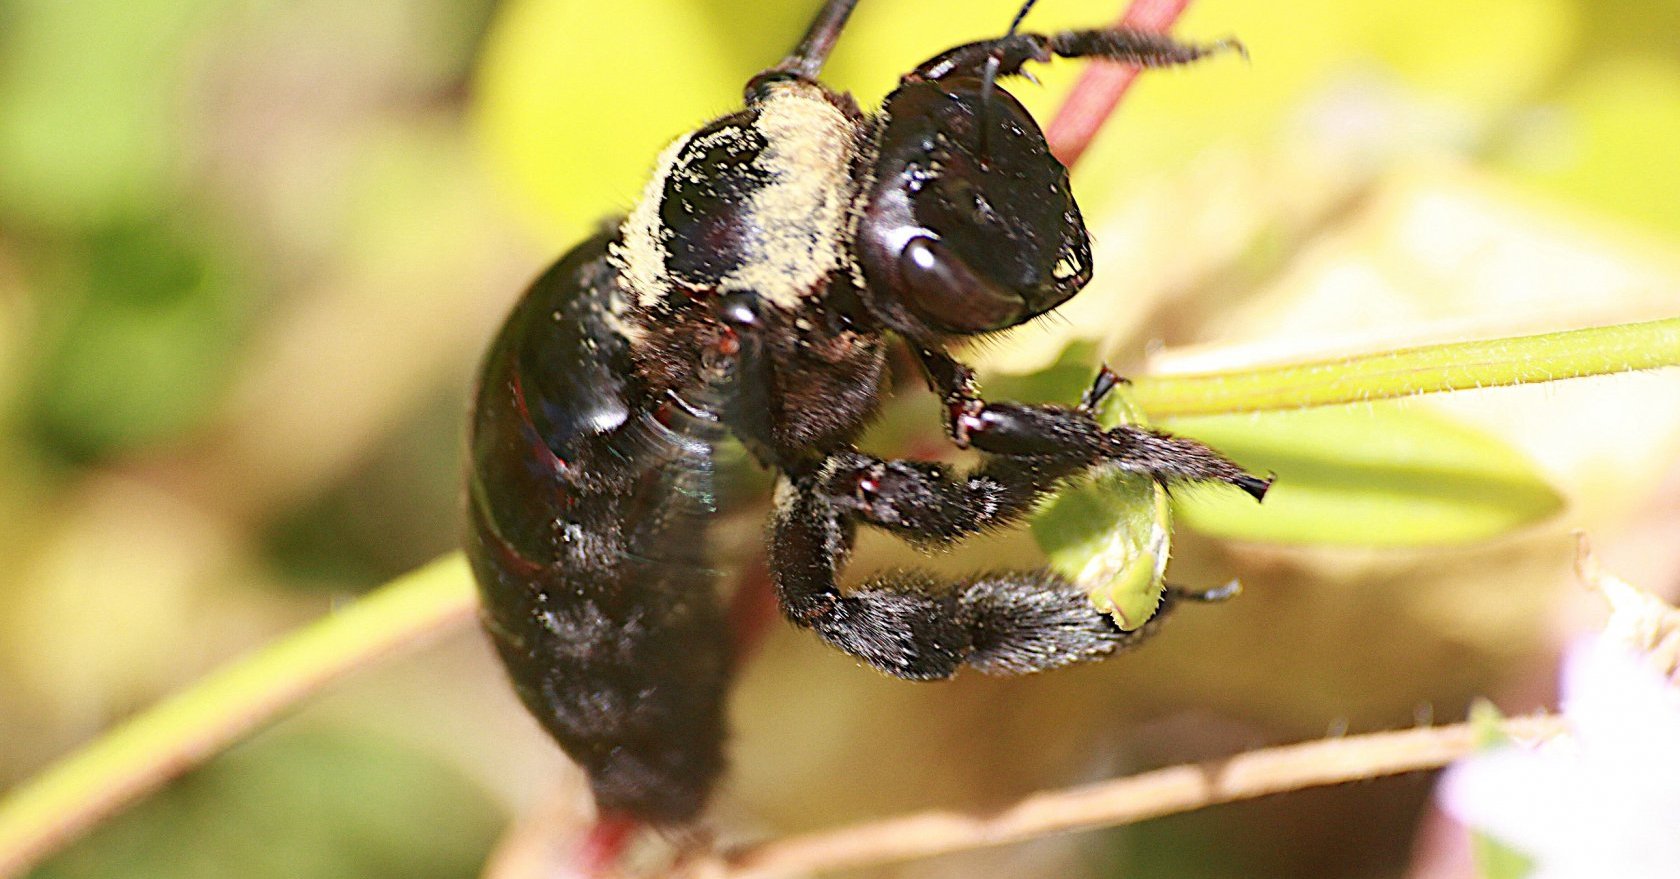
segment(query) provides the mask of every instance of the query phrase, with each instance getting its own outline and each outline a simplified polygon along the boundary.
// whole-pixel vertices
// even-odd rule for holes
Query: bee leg
[[[989,66],[996,65],[991,75],[995,77],[1019,75],[1028,62],[1046,62],[1056,57],[1092,57],[1145,67],[1163,67],[1189,64],[1206,57],[1228,51],[1246,55],[1244,47],[1233,39],[1206,44],[1183,43],[1164,35],[1117,28],[1060,31],[1054,34],[1018,33],[958,46],[924,62],[909,76],[935,80],[959,76],[982,76]]]
[[[988,674],[1019,675],[1099,658],[1147,638],[1159,625],[1154,621],[1137,631],[1125,632],[1090,603],[1085,590],[1055,572],[1044,570],[991,572],[939,589],[931,577],[913,570],[880,575],[843,594],[837,576],[847,561],[858,521],[886,527],[910,539],[949,540],[1001,521],[981,513],[988,505],[975,502],[974,480],[949,480],[922,462],[892,461],[857,467],[866,456],[851,456],[816,473],[787,479],[779,486],[769,550],[771,572],[781,610],[794,623],[812,629],[832,645],[893,676],[914,680],[947,679],[965,664]],[[833,481],[877,466],[894,475],[883,498],[877,485],[876,505],[867,508],[832,493]],[[1014,501],[1003,501],[1013,517],[1048,485],[1031,482],[1018,487]],[[938,511],[943,499],[968,513]]]
[[[1255,477],[1202,443],[1133,424],[1104,429],[1091,415],[1091,405],[1069,406],[986,401],[978,396],[972,370],[937,348],[923,347],[916,349],[932,386],[946,403],[948,435],[959,445],[998,455],[1041,459],[1076,460],[1087,466],[1106,463],[1124,470],[1146,474],[1159,481],[1213,481],[1229,483],[1261,501],[1271,485],[1271,479]],[[1087,402],[1113,388],[1100,373]]]

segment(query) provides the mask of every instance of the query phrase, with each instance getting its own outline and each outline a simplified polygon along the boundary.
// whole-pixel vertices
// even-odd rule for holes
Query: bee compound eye
[[[921,316],[943,328],[955,332],[981,332],[1009,327],[1018,323],[1026,304],[1021,297],[1000,288],[978,275],[958,256],[938,240],[927,236],[918,236],[909,240],[899,256],[899,272],[906,303]]]

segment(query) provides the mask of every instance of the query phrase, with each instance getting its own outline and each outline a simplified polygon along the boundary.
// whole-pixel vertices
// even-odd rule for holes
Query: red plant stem
[[[612,813],[600,814],[572,854],[571,876],[587,879],[615,875],[615,869],[636,833],[641,827],[641,823],[631,816]]]
[[[1140,71],[1138,66],[1099,61],[1088,65],[1045,131],[1052,152],[1065,166],[1073,167],[1083,154],[1130,87]],[[1122,28],[1162,33],[1167,33],[1189,4],[1189,0],[1134,0],[1116,24]]]

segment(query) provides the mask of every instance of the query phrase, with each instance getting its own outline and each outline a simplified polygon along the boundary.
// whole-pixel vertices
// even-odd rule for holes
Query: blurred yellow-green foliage
[[[602,217],[628,207],[663,141],[736,103],[742,83],[791,47],[812,4],[737,0],[77,0],[0,0],[0,785],[10,785],[206,670],[455,545],[464,400],[478,350],[526,279]],[[1074,177],[1098,246],[1099,276],[1066,314],[980,353],[993,369],[1032,369],[1079,335],[1135,370],[1196,368],[1673,315],[1680,308],[1680,8],[1670,0],[1411,0],[1405,3],[1199,1],[1177,30],[1188,37],[1241,36],[1254,57],[1146,75]],[[1569,527],[1593,530],[1611,567],[1656,589],[1680,587],[1680,385],[1673,374],[1643,374],[1405,404],[1521,454],[1568,502],[1550,523],[1450,550],[1282,548],[1182,535],[1174,575],[1187,583],[1245,579],[1241,601],[1176,619],[1168,637],[1128,660],[1025,681],[966,680],[936,688],[880,680],[797,634],[777,633],[745,674],[736,702],[735,771],[715,810],[726,835],[779,832],[920,805],[995,805],[1025,791],[1263,743],[1461,716],[1472,695],[1495,694],[1517,710],[1544,703],[1550,649],[1583,615],[1566,571]],[[458,632],[415,656],[367,671],[108,826],[41,871],[43,876],[458,876],[475,874],[505,822],[577,790],[577,778],[511,701],[475,632]],[[1129,830],[923,864],[891,875],[1399,877],[1438,848],[1423,827],[1428,780],[1409,779],[1218,810]],[[989,0],[865,1],[829,66],[829,80],[872,102],[921,57],[1004,27],[1014,4]],[[1112,20],[1120,0],[1044,0],[1028,23],[1042,29]],[[1078,69],[1065,62],[1015,90],[1045,119]],[[906,558],[870,546],[859,569]],[[1327,435],[1364,448],[1344,417]]]

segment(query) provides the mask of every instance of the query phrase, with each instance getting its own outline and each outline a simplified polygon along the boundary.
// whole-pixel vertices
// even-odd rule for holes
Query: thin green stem
[[[1384,399],[1430,393],[1532,383],[1680,365],[1680,317],[1650,321],[1503,339],[1433,345],[1329,360],[1220,373],[1140,377],[1132,390],[1132,400],[1153,418],[1289,409]]]
[[[108,816],[221,751],[286,708],[350,670],[366,666],[387,653],[466,622],[476,607],[470,577],[460,554],[452,554],[392,582],[364,598],[216,672],[195,685],[143,712],[0,798],[0,878],[19,875]]]

